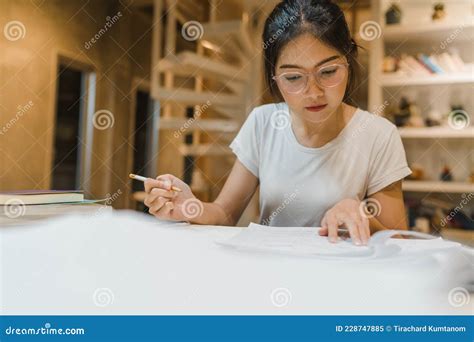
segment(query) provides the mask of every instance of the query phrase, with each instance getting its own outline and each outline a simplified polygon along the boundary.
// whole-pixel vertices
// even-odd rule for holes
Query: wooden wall
[[[150,70],[151,21],[135,9],[126,7],[119,1],[96,0],[87,2],[79,1],[60,1],[0,0],[0,22],[2,30],[10,21],[18,21],[25,27],[20,29],[22,38],[6,37],[4,32],[0,40],[0,190],[27,189],[48,189],[50,185],[53,156],[53,141],[55,110],[55,98],[58,60],[62,58],[95,71],[97,76],[95,110],[106,109],[114,114],[114,126],[105,130],[94,130],[90,197],[100,198],[108,194],[121,193],[112,204],[116,207],[126,207],[129,182],[127,178],[127,156],[130,150],[130,122],[133,78],[148,78]],[[89,48],[85,46],[114,16],[119,18]]]

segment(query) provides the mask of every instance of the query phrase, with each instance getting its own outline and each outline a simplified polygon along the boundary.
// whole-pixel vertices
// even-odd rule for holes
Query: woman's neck
[[[337,137],[350,120],[355,112],[356,108],[342,103],[337,110],[322,122],[311,122],[298,115],[291,113],[292,121],[292,128],[297,140],[301,145],[312,148],[316,148],[321,147]]]

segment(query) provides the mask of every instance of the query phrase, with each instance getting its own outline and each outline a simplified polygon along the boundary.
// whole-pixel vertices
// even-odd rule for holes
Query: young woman
[[[319,232],[334,242],[338,239],[338,227],[343,226],[348,229],[353,242],[358,245],[367,243],[372,232],[381,229],[407,229],[401,185],[403,178],[410,174],[401,140],[396,127],[385,119],[350,105],[350,93],[355,87],[355,70],[357,66],[357,46],[351,36],[341,8],[329,1],[319,0],[286,0],[277,5],[266,21],[263,35],[265,75],[270,90],[280,102],[257,107],[252,111],[235,139],[230,146],[237,158],[228,179],[216,200],[211,203],[202,203],[195,198],[188,185],[175,176],[167,174],[145,182],[146,197],[145,201],[150,213],[158,218],[170,220],[184,220],[197,224],[220,225],[235,225],[255,191],[260,185],[260,222],[272,226],[305,226],[322,227]],[[169,191],[171,185],[181,188],[182,192]]]

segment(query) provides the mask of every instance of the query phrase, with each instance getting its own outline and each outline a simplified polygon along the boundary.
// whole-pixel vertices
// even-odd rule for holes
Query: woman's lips
[[[314,112],[320,111],[326,107],[327,105],[326,103],[325,105],[313,106],[311,106],[305,107],[306,110]]]

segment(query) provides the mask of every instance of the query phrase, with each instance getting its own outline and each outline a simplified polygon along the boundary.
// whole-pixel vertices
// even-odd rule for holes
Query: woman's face
[[[316,71],[322,67],[337,64],[342,64],[347,63],[347,59],[336,50],[327,46],[310,34],[303,34],[290,42],[282,49],[275,68],[275,74],[277,77],[285,73],[291,73],[292,78],[278,79],[277,83],[281,94],[293,113],[299,116],[304,120],[314,123],[321,123],[328,119],[341,105],[345,92],[348,80],[348,71],[347,67],[343,67],[339,72],[341,72],[340,83],[332,87],[326,87],[322,86],[316,82]],[[294,82],[295,71],[304,73],[315,72],[308,77],[306,87],[297,93],[288,92],[283,82]],[[329,73],[323,73],[323,77],[331,77],[330,72],[335,69],[328,68]]]

